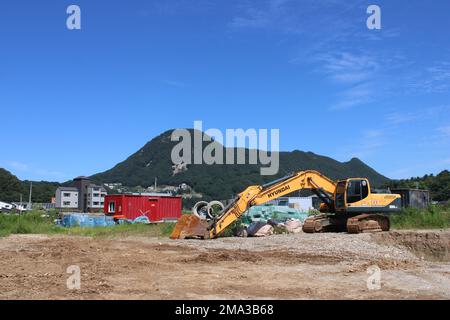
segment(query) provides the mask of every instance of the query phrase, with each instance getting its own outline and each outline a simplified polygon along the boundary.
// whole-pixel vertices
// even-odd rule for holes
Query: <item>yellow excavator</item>
[[[389,218],[386,214],[397,212],[401,210],[401,196],[397,194],[382,194],[372,193],[368,178],[350,178],[343,180],[334,181],[314,170],[301,171],[261,186],[250,186],[240,193],[237,198],[216,216],[201,216],[197,214],[183,215],[178,221],[171,235],[172,239],[196,238],[211,239],[218,237],[224,230],[237,220],[252,206],[263,204],[296,191],[308,189],[318,196],[322,201],[320,209],[321,214],[308,217],[303,223],[303,231],[307,233],[326,232],[344,232],[353,233],[387,231],[391,228]]]

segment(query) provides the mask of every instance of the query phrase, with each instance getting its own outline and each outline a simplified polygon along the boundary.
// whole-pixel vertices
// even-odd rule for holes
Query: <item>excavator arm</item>
[[[196,237],[207,238],[214,238],[221,234],[225,229],[238,219],[252,206],[263,204],[293,192],[305,189],[310,189],[314,192],[330,207],[334,207],[333,195],[336,188],[336,183],[319,172],[311,170],[298,172],[262,186],[251,186],[242,191],[238,196],[231,204],[224,209],[222,214],[210,221],[204,221],[194,215],[183,215],[178,222],[171,236],[172,239],[179,239]]]

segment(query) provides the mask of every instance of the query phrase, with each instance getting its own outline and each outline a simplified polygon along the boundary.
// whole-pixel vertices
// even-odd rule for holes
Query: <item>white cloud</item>
[[[393,96],[416,94],[418,91],[428,93],[444,92],[450,90],[450,62],[441,61],[425,67],[419,62],[413,60],[411,52],[404,52],[401,48],[389,46],[393,38],[401,36],[402,28],[389,27],[379,32],[374,32],[365,28],[364,14],[368,4],[364,0],[351,2],[332,0],[321,1],[305,0],[300,3],[287,0],[267,0],[255,2],[248,1],[241,5],[239,13],[235,16],[230,24],[233,29],[255,28],[291,35],[290,40],[299,44],[289,63],[311,67],[336,85],[333,91],[338,91],[335,102],[328,110],[344,110],[371,103]],[[402,119],[393,115],[389,122],[403,123],[414,120],[414,115],[406,116]]]
[[[351,19],[342,19],[343,14],[358,7],[364,0],[359,0],[351,2],[331,0],[304,0],[300,2],[289,0],[263,0],[261,1],[241,1],[238,7],[238,12],[232,19],[230,23],[230,27],[237,30],[246,28],[261,29],[289,34],[300,35],[311,35],[317,31],[321,32],[325,30],[337,32],[347,30]],[[329,33],[325,32],[322,35]]]
[[[450,137],[450,125],[448,126],[439,127],[438,130],[442,135],[446,137]]]
[[[328,77],[337,82],[350,83],[361,82],[361,81],[373,78],[379,67],[377,60],[373,57],[365,54],[358,54],[347,52],[336,52],[334,53],[318,54],[315,59],[320,66],[320,70],[324,72]]]
[[[439,61],[428,67],[421,69],[413,74],[408,81],[407,86],[413,93],[418,91],[428,93],[442,93],[450,91],[450,61]]]
[[[424,107],[417,110],[411,111],[399,111],[391,113],[386,116],[386,120],[387,124],[394,125],[399,125],[413,122],[417,121],[421,121],[431,119],[435,119],[441,114],[447,114],[450,110],[450,105],[440,105],[442,106],[428,107]]]
[[[404,124],[402,123],[407,123],[420,119],[420,114],[416,112],[417,113],[405,112],[396,112],[390,114],[386,116],[386,120],[388,124],[397,125]]]
[[[376,129],[367,129],[358,133],[354,132],[354,137],[350,144],[341,146],[339,148],[339,152],[336,157],[343,159],[347,159],[350,157],[355,157],[366,160],[377,153],[380,149],[388,144],[390,140],[388,134],[384,130]]]
[[[255,5],[255,3],[249,2],[240,5],[240,14],[232,19],[230,26],[237,29],[244,28],[250,28],[265,29],[269,28],[285,32],[296,32],[295,24],[293,20],[294,16],[290,15],[286,7],[289,1],[290,0],[269,0],[267,1],[262,1]]]
[[[369,83],[362,83],[364,84],[357,85],[345,90],[339,94],[339,98],[338,102],[331,106],[328,110],[343,110],[351,108],[356,106],[365,104],[369,103],[373,101],[374,90]]]

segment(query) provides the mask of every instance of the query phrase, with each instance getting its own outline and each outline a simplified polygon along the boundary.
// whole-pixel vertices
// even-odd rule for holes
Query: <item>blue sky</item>
[[[168,129],[192,127],[194,120],[202,120],[205,128],[279,128],[281,149],[310,151],[344,161],[356,156],[389,178],[401,178],[439,172],[450,167],[450,2],[446,0],[422,1],[265,0],[257,1],[170,0],[164,1],[89,1],[79,0],[29,1],[17,0],[3,3],[0,12],[0,107],[2,123],[0,127],[0,165],[23,179],[64,181],[79,175],[90,175],[110,168],[136,151],[152,138]],[[79,5],[82,12],[82,29],[70,31],[66,27],[66,8],[71,4]],[[367,8],[371,4],[380,5],[382,12],[382,30],[367,30]]]

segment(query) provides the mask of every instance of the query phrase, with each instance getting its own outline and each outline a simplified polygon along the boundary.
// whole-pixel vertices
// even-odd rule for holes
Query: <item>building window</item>
[[[99,204],[99,202],[93,202],[94,207],[95,206],[98,206]]]
[[[64,201],[63,204],[65,206],[70,206],[71,202],[69,201]]]
[[[95,193],[94,192],[93,197],[98,197],[101,195],[97,193]]]
[[[108,205],[108,212],[111,213],[115,213],[115,202],[109,202]]]
[[[63,193],[63,197],[70,197],[71,195],[71,193]]]

